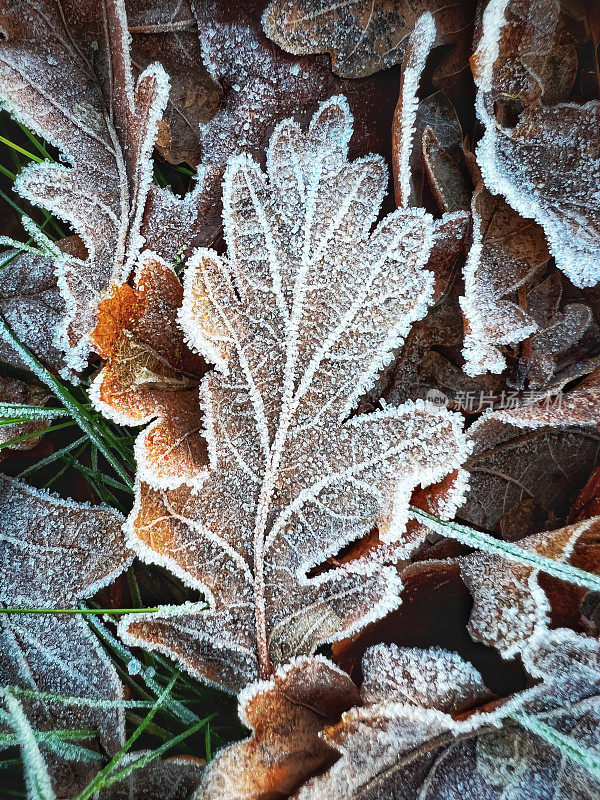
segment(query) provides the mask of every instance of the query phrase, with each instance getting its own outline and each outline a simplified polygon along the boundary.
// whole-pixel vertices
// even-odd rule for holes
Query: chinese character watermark
[[[489,409],[498,410],[508,410],[524,406],[536,404],[546,410],[556,410],[561,408],[562,402],[562,391],[554,394],[532,390],[522,391],[502,391],[498,393],[479,391],[456,391],[452,397],[447,395],[439,389],[432,388],[427,392],[425,400],[432,405],[438,407],[446,406],[472,414],[484,412]]]

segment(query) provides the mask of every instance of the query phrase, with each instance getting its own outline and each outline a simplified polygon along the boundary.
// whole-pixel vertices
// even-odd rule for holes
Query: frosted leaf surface
[[[330,765],[336,758],[335,750],[319,737],[319,732],[327,725],[337,721],[342,712],[360,702],[359,692],[348,676],[324,658],[300,658],[277,670],[272,679],[251,684],[239,696],[239,717],[252,731],[252,737],[225,748],[211,763],[195,800],[258,800],[266,796],[287,796],[306,778]]]
[[[512,91],[525,80],[524,95],[529,95],[536,76],[536,62],[532,59],[524,71],[522,57],[548,51],[546,44],[554,41],[558,5],[546,0],[530,3],[519,0],[492,0],[483,13],[483,33],[475,58],[478,93],[476,105],[478,115],[485,128],[485,133],[477,149],[477,157],[486,185],[492,192],[504,195],[509,204],[524,217],[535,219],[542,227],[557,265],[577,287],[594,286],[600,279],[600,213],[600,198],[597,188],[600,177],[599,140],[600,103],[593,101],[580,106],[572,103],[543,104],[543,98],[530,99],[513,128],[504,127],[494,114],[494,102],[498,100],[498,90],[512,84]],[[510,32],[514,13],[521,15],[519,24],[526,33],[515,48]],[[541,38],[543,42],[530,41]]]
[[[164,616],[130,618],[120,625],[126,640],[173,654],[193,673],[235,690],[296,655],[310,655],[319,644],[346,636],[397,605],[398,580],[392,570],[369,563],[346,564],[307,580],[307,572],[378,525],[382,541],[392,543],[403,533],[412,489],[437,482],[460,465],[465,451],[460,419],[445,411],[414,403],[345,419],[408,332],[411,322],[424,314],[434,278],[425,268],[431,247],[434,221],[421,211],[396,210],[371,231],[388,179],[379,157],[346,160],[352,122],[343,97],[324,102],[304,134],[291,119],[278,126],[269,145],[266,176],[247,156],[231,160],[223,187],[228,258],[200,249],[191,257],[185,279],[181,323],[190,344],[218,367],[202,380],[201,397],[211,467],[202,484],[193,491],[184,486],[166,493],[141,484],[130,524],[133,545],[142,558],[163,564],[208,597],[212,610],[166,608]]]
[[[485,530],[494,531],[503,515],[523,500],[533,500],[537,510],[552,527],[557,527],[565,519],[573,501],[598,463],[598,434],[597,429],[598,387],[589,386],[537,403],[485,414],[471,426],[469,432],[472,454],[463,467],[469,472],[470,491],[459,513],[462,519]]]
[[[57,371],[63,364],[62,353],[55,343],[53,335],[62,321],[65,311],[65,304],[58,287],[52,259],[35,253],[18,253],[9,251],[2,254],[2,261],[11,255],[15,255],[0,271],[0,310],[6,321],[22,343],[48,367]],[[0,336],[0,359],[14,366],[25,367],[25,365],[9,344]]]
[[[399,704],[393,692],[393,678],[385,680],[383,698],[361,692],[366,705],[346,712],[338,724],[325,729],[324,739],[338,749],[341,757],[327,772],[308,781],[293,797],[297,800],[346,800],[355,799],[386,800],[391,797],[413,800],[549,800],[595,800],[600,786],[592,772],[535,733],[536,724],[545,724],[575,742],[577,747],[597,758],[600,739],[598,732],[600,660],[597,641],[563,629],[533,636],[524,654],[524,663],[531,674],[544,682],[517,695],[494,711],[481,710],[462,720],[438,711]],[[473,669],[451,653],[438,653],[442,675],[454,676],[456,687],[467,684]],[[521,714],[529,729],[505,719],[508,714]],[[366,686],[372,684],[368,651],[364,661]],[[398,650],[410,664],[410,652],[423,657],[427,651]],[[421,662],[415,657],[411,668],[418,676]],[[380,646],[382,662],[385,648]]]
[[[129,284],[113,285],[110,294],[100,302],[97,312],[98,323],[92,334],[93,347],[107,362],[92,384],[90,394],[96,408],[119,424],[136,426],[153,421],[139,436],[135,448],[139,479],[159,488],[175,488],[183,481],[200,481],[207,466],[207,457],[198,397],[198,386],[205,367],[201,359],[189,351],[177,322],[177,315],[182,302],[183,288],[173,270],[155,254],[145,250],[136,266],[133,288]]]
[[[388,702],[404,702],[423,708],[433,708],[450,713],[458,712],[490,696],[489,690],[485,686],[478,671],[455,653],[436,647],[426,649],[414,648],[400,648],[393,644],[385,645],[381,644],[368,649],[363,658],[363,669],[365,676],[361,689],[362,700],[367,705]]]
[[[307,782],[294,796],[300,800],[311,800],[324,797],[339,800],[356,797],[388,798],[395,771],[408,768],[402,780],[412,790],[397,796],[409,798],[416,797],[417,786],[411,786],[411,763],[449,743],[460,726],[448,712],[474,705],[490,695],[478,672],[456,654],[442,649],[399,648],[394,645],[379,645],[368,650],[363,659],[364,683],[360,693],[364,706],[354,708],[342,715],[339,723],[326,729],[323,735],[326,741],[340,752],[340,758],[326,773]],[[469,722],[463,725],[466,732],[474,726]]]
[[[38,420],[21,422],[13,424],[4,424],[0,426],[0,444],[5,444],[16,438],[24,436],[31,436],[22,441],[11,443],[6,449],[0,450],[0,460],[7,455],[8,450],[26,451],[36,446],[42,438],[30,435],[47,428],[49,422],[42,418]],[[48,398],[47,394],[40,386],[28,385],[15,379],[0,377],[0,410],[3,404],[19,404],[43,406]],[[19,416],[17,412],[10,416]]]
[[[125,547],[121,529],[123,517],[111,509],[68,501],[0,475],[1,554],[3,579],[0,600],[7,607],[74,607],[78,600],[92,595],[113,580],[132,561],[132,553]],[[110,700],[122,699],[122,687],[115,670],[102,648],[81,617],[39,615],[0,615],[0,685],[77,697]],[[98,729],[101,744],[111,753],[123,744],[124,719],[122,709],[69,705],[48,700],[23,698],[23,707],[37,730],[51,730],[61,728]],[[57,793],[88,778],[90,765],[73,765],[52,753],[51,770]]]
[[[468,60],[466,49],[459,42],[460,36],[472,22],[474,8],[470,2],[441,3],[437,0],[413,0],[403,3],[357,0],[342,3],[329,0],[272,0],[263,15],[263,26],[267,35],[288,52],[303,54],[328,52],[332,57],[332,70],[343,77],[360,78],[402,62],[406,51],[409,36],[421,14],[429,10],[434,15],[438,32],[435,45],[452,44],[462,52],[452,54],[453,65],[459,65],[456,72],[465,67]],[[440,81],[444,79],[444,70],[441,70]]]
[[[473,199],[472,207],[473,227],[473,242],[464,268],[465,294],[460,301],[465,320],[466,333],[463,351],[466,362],[464,369],[469,375],[477,375],[487,371],[499,374],[506,367],[506,361],[500,349],[502,345],[515,344],[524,340],[538,329],[535,319],[515,302],[517,289],[530,282],[548,262],[550,258],[542,229],[533,221],[521,217],[499,197],[480,186]]]
[[[25,12],[21,0],[7,0],[0,11],[0,24],[4,34],[0,49],[0,79],[2,100],[11,113],[58,148],[68,165],[55,163],[31,164],[20,173],[15,185],[18,192],[35,204],[40,205],[70,224],[82,239],[88,254],[84,259],[58,259],[56,263],[60,289],[66,303],[66,314],[61,327],[61,347],[67,352],[69,365],[80,369],[89,348],[86,338],[95,324],[94,313],[100,295],[112,282],[125,280],[146,237],[156,237],[156,227],[162,228],[163,248],[171,249],[168,234],[184,223],[190,228],[193,221],[192,195],[182,201],[167,191],[152,187],[151,152],[168,93],[168,77],[159,64],[149,66],[134,85],[130,62],[127,23],[123,0],[107,0],[82,5],[71,0],[57,5],[47,0],[27,0]],[[187,241],[179,236],[175,250]]]
[[[468,626],[471,636],[476,640],[497,648],[507,659],[522,650],[525,643],[539,627],[548,626],[550,605],[537,579],[539,571],[486,553],[475,553],[459,558],[461,576],[473,596],[474,602]],[[560,529],[526,536],[518,541],[519,547],[542,556],[568,563],[576,542],[585,534],[593,534],[600,529],[600,521],[598,517]]]

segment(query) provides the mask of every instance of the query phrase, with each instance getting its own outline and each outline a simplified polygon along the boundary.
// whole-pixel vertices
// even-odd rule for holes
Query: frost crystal
[[[599,135],[600,102],[593,101],[583,105],[568,103],[544,106],[537,102],[526,108],[515,127],[507,128],[498,123],[494,111],[498,76],[494,70],[500,56],[507,75],[519,68],[517,55],[526,55],[530,41],[525,37],[522,54],[504,53],[504,47],[510,47],[511,37],[503,38],[509,24],[506,18],[513,12],[522,14],[521,25],[535,30],[548,24],[548,16],[555,17],[559,5],[540,1],[525,3],[521,0],[490,0],[483,14],[483,34],[475,57],[478,92],[476,106],[478,115],[485,128],[485,133],[477,149],[477,157],[486,185],[492,192],[504,195],[512,207],[525,217],[535,219],[543,228],[557,265],[577,287],[592,286],[600,280],[600,195],[597,188],[600,180]],[[525,80],[530,81],[536,75],[529,70]]]
[[[0,600],[7,607],[74,607],[81,598],[89,597],[113,580],[132,561],[132,554],[123,543],[121,514],[107,508],[68,501],[0,475],[0,522],[2,582]],[[123,710],[113,707],[102,708],[102,700],[122,699],[122,687],[114,667],[82,618],[78,616],[24,615],[0,615],[0,686],[99,700],[98,707],[67,705],[47,699],[23,698],[23,707],[37,730],[53,730],[59,728],[98,729],[100,742],[109,753],[116,750],[123,744],[124,722]],[[71,765],[53,751],[51,772],[57,792],[89,776],[90,765]]]
[[[49,0],[31,0],[25,14],[21,0],[6,0],[0,10],[0,25],[3,35],[0,45],[0,92],[4,104],[16,117],[56,146],[69,165],[47,162],[27,166],[18,177],[15,187],[22,196],[71,224],[83,242],[88,255],[59,258],[56,262],[60,289],[67,305],[59,342],[68,355],[67,362],[75,369],[83,367],[89,347],[87,337],[95,325],[94,313],[100,296],[113,281],[125,281],[144,242],[172,257],[173,233],[178,233],[175,249],[191,239],[196,196],[192,192],[183,202],[168,191],[152,186],[152,149],[169,90],[169,79],[159,63],[148,66],[134,86],[129,50],[129,37],[123,0],[92,4],[84,12],[72,0],[57,5]]]
[[[218,367],[204,378],[200,389],[211,469],[197,490],[158,491],[140,484],[130,524],[132,545],[143,559],[163,564],[208,597],[212,610],[168,608],[164,614],[123,620],[120,629],[124,639],[175,655],[191,672],[235,690],[296,655],[311,654],[319,644],[346,636],[398,605],[396,572],[364,558],[307,579],[307,573],[378,524],[382,542],[395,542],[404,530],[411,493],[417,484],[430,485],[458,467],[466,452],[459,417],[419,402],[347,419],[356,403],[409,330],[412,321],[423,316],[432,291],[433,275],[425,269],[433,239],[434,221],[420,210],[397,210],[372,230],[387,183],[386,167],[376,155],[348,163],[347,150],[352,128],[346,101],[339,96],[323,103],[305,134],[291,119],[278,125],[269,145],[266,176],[248,156],[230,160],[224,184],[224,217],[228,256],[222,259],[210,250],[198,250],[189,261],[180,320],[190,344]]]

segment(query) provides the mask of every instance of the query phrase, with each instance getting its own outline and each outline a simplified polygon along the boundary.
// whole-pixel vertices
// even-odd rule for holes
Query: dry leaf
[[[3,543],[1,601],[6,607],[75,607],[80,599],[92,596],[128,566],[133,556],[123,543],[122,516],[112,509],[68,501],[0,474],[0,513]],[[122,699],[123,689],[114,667],[81,616],[21,615],[4,615],[0,616],[0,685],[81,698],[112,701]],[[117,707],[97,708],[75,703],[71,705],[23,696],[21,700],[32,725],[39,731],[61,729],[98,729],[101,746],[113,753],[124,743],[124,711]],[[67,796],[79,791],[93,773],[94,765],[68,762],[58,753],[49,750],[49,765],[56,793]]]
[[[35,253],[19,253],[14,252],[3,253],[3,258],[13,257],[0,271],[0,312],[20,341],[45,365],[51,369],[58,370],[63,366],[63,354],[54,341],[54,334],[60,326],[65,313],[65,303],[58,287],[52,259],[43,257]],[[11,365],[21,367],[26,366],[7,341],[0,337],[0,358]],[[65,245],[71,242],[66,238]]]
[[[171,86],[168,103],[164,115],[159,124],[156,148],[163,158],[171,163],[187,162],[191,167],[200,164],[202,152],[199,137],[199,125],[207,123],[217,112],[222,92],[221,87],[213,80],[203,62],[197,26],[188,0],[165,0],[160,3],[149,3],[145,0],[125,0],[129,29],[132,39],[131,53],[134,69],[140,73],[152,62],[159,61],[169,75]]]
[[[81,3],[65,0],[59,6],[49,0],[28,0],[29,13],[24,14],[21,0],[5,0],[0,8],[0,25],[4,34],[0,47],[0,77],[4,105],[16,116],[58,147],[70,166],[56,163],[30,164],[20,173],[14,187],[24,197],[69,223],[82,238],[88,258],[70,256],[57,259],[59,286],[66,303],[66,314],[60,329],[60,343],[72,368],[82,368],[89,348],[87,337],[95,325],[94,313],[99,298],[113,280],[119,283],[127,278],[144,242],[169,257],[193,237],[196,199],[194,193],[182,200],[152,184],[151,152],[168,94],[168,77],[158,63],[146,68],[134,86],[129,51],[129,37],[123,0]]]
[[[402,171],[401,159],[402,125],[405,111],[401,94],[394,116],[392,131],[394,172],[398,205],[422,205],[424,193],[427,189],[432,192],[441,213],[470,209],[472,192],[470,180],[464,164],[463,135],[461,125],[451,101],[443,92],[438,92],[420,101],[416,110],[411,152],[409,157],[410,173],[410,195],[402,199],[399,179]]]
[[[305,134],[292,120],[280,124],[271,140],[267,161],[268,179],[247,156],[231,160],[223,187],[228,259],[202,249],[189,260],[180,322],[191,345],[219,367],[204,378],[201,395],[211,467],[199,489],[160,492],[141,485],[131,524],[133,545],[142,558],[166,565],[187,583],[203,591],[213,607],[170,608],[163,614],[129,619],[120,625],[125,640],[175,655],[192,673],[235,690],[297,655],[310,655],[320,643],[341,638],[397,605],[397,580],[393,571],[360,560],[307,579],[306,573],[378,524],[382,541],[393,543],[402,534],[413,487],[434,483],[459,466],[464,454],[460,420],[456,416],[416,403],[344,420],[408,331],[411,321],[423,315],[434,277],[425,269],[433,236],[433,220],[420,211],[396,211],[369,233],[388,181],[382,159],[372,155],[351,163],[346,160],[352,122],[344,99],[337,97],[323,103]]]
[[[458,516],[483,530],[495,531],[502,516],[521,500],[532,498],[544,522],[542,527],[555,528],[563,523],[574,500],[598,462],[598,434],[597,429],[598,387],[591,386],[514,409],[503,410],[485,414],[470,428],[469,434],[473,450],[464,467],[470,474],[470,492]]]
[[[340,758],[324,775],[313,778],[293,796],[299,800],[326,798],[344,800],[361,797],[383,798],[417,796],[416,787],[411,785],[410,763],[452,741],[456,724],[451,714],[462,708],[475,705],[490,696],[477,670],[454,653],[438,648],[423,650],[380,645],[366,652],[363,662],[364,680],[361,695],[364,705],[346,712],[339,723],[325,730],[324,737],[326,742],[340,751]],[[407,791],[397,795],[402,784],[406,785]],[[402,775],[394,777],[395,771],[402,771]]]
[[[297,54],[322,53],[328,52],[332,58],[332,70],[341,77],[360,78],[402,62],[407,48],[408,38],[421,14],[429,10],[434,15],[438,32],[435,45],[455,45],[450,62],[438,70],[437,79],[440,84],[456,81],[456,74],[466,67],[470,42],[469,31],[473,25],[474,3],[468,2],[443,3],[438,0],[411,0],[407,2],[395,2],[355,0],[343,3],[326,0],[272,0],[264,13],[263,26],[268,36],[285,50]]]
[[[206,444],[201,432],[202,427],[197,386],[205,369],[202,360],[188,350],[176,321],[183,297],[183,287],[171,268],[155,254],[145,250],[136,266],[133,288],[127,284],[113,286],[109,295],[99,303],[97,313],[98,323],[91,337],[95,349],[107,362],[91,386],[90,395],[96,407],[108,417],[120,424],[136,426],[156,420],[139,435],[135,450],[139,479],[159,488],[175,488],[183,481],[194,482],[207,467]]]
[[[338,724],[324,731],[324,739],[340,751],[340,758],[327,772],[307,782],[294,796],[296,800],[371,798],[377,800],[399,797],[409,800],[502,800],[543,800],[553,797],[594,800],[600,789],[597,776],[535,733],[537,725],[545,725],[570,738],[578,749],[596,759],[600,751],[599,722],[600,653],[597,641],[563,629],[532,637],[524,657],[529,672],[543,682],[495,709],[489,706],[456,720],[448,712],[447,695],[472,703],[484,696],[485,688],[473,668],[448,651],[397,650],[380,646],[366,653],[364,667],[367,677],[361,692],[365,705],[346,712]],[[429,685],[444,687],[445,693],[422,696],[415,688],[422,679],[422,664],[435,675]],[[514,713],[526,728],[506,719]]]
[[[547,626],[549,622],[550,603],[538,582],[539,571],[519,564],[508,562],[500,557],[484,553],[475,553],[459,558],[461,576],[473,596],[474,603],[469,622],[469,631],[475,640],[497,648],[508,659],[522,649],[524,643],[541,626]],[[568,563],[578,540],[584,536],[594,535],[600,532],[600,518],[596,517],[561,529],[526,536],[519,540],[519,546],[526,550],[548,558]]]
[[[500,349],[502,345],[514,344],[524,340],[539,328],[530,314],[515,302],[517,289],[531,283],[546,265],[550,258],[542,229],[532,221],[521,218],[501,197],[493,195],[480,184],[475,194],[472,205],[473,227],[473,242],[464,269],[465,295],[461,300],[466,332],[463,352],[466,362],[464,369],[469,375],[477,375],[487,371],[499,374],[506,367],[506,361]]]
[[[348,676],[322,657],[297,659],[276,672],[271,680],[250,685],[239,695],[240,719],[254,733],[250,739],[234,744],[222,751],[210,765],[197,796],[197,800],[262,800],[269,797],[286,797],[315,772],[319,772],[331,765],[336,758],[335,750],[318,736],[325,726],[336,722],[344,711],[360,702],[358,691]]]
[[[592,101],[580,106],[574,103],[545,104],[557,98],[543,96],[535,102],[530,96],[533,88],[538,95],[544,64],[549,42],[555,42],[558,20],[558,5],[550,0],[491,0],[484,11],[482,37],[474,59],[475,77],[478,89],[476,106],[478,115],[485,128],[485,133],[477,149],[477,158],[487,188],[494,193],[502,194],[513,208],[525,217],[535,219],[544,230],[550,250],[558,266],[577,287],[592,286],[600,280],[600,229],[597,222],[600,218],[596,188],[600,177],[599,102]],[[496,117],[494,104],[508,85],[511,95],[516,95],[515,82],[520,88],[518,94],[529,99],[515,126],[506,127]],[[513,37],[515,16],[518,20],[519,42]],[[548,84],[556,86],[551,69]],[[559,58],[559,72],[564,73],[564,66]]]

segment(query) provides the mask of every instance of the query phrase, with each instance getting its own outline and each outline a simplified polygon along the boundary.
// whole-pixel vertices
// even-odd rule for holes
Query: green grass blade
[[[139,738],[169,695],[177,680],[179,675],[175,674],[169,684],[160,695],[142,722],[131,735],[120,750],[116,753],[110,761],[92,780],[88,785],[74,800],[87,800],[105,786],[108,778],[118,765],[124,756],[131,748],[135,742]]]
[[[570,565],[547,558],[526,550],[516,544],[495,538],[487,534],[457,523],[442,521],[419,509],[411,506],[410,511],[412,517],[419,520],[433,531],[445,537],[454,539],[464,544],[491,554],[496,555],[546,573],[566,582],[596,591],[600,591],[600,577]]]
[[[509,715],[523,727],[541,738],[567,756],[577,764],[589,772],[594,778],[600,782],[600,758],[592,751],[582,746],[572,738],[555,729],[546,723],[530,715],[518,712],[514,712]]]
[[[44,367],[14,333],[4,318],[0,314],[0,334],[16,351],[29,368],[55,395],[69,412],[73,419],[81,429],[97,447],[100,452],[127,486],[133,489],[133,480],[101,438],[84,408],[52,373]]]

